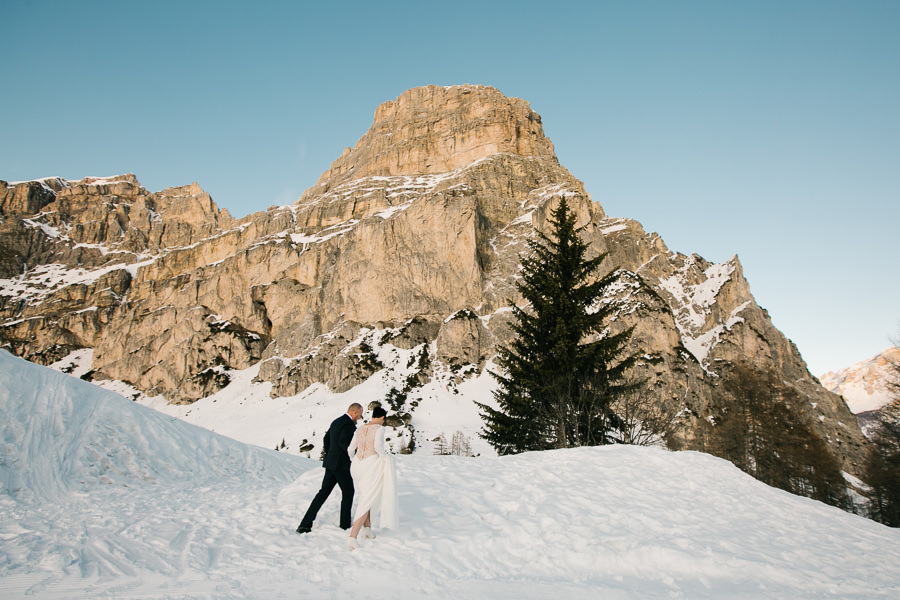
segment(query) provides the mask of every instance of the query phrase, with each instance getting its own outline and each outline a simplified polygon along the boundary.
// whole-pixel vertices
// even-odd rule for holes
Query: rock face
[[[131,176],[73,182],[55,179],[0,185],[0,339],[11,352],[45,364],[79,348],[93,348],[94,376],[126,381],[149,394],[161,394],[173,402],[189,402],[213,393],[229,381],[229,371],[260,363],[258,380],[272,383],[272,396],[292,396],[319,382],[343,392],[383,369],[377,350],[389,346],[415,351],[404,373],[405,386],[388,399],[396,408],[416,414],[411,399],[436,371],[449,369],[459,381],[484,369],[500,344],[510,340],[508,300],[520,301],[513,283],[528,239],[544,227],[550,208],[565,196],[595,253],[609,253],[603,266],[619,275],[615,296],[603,300],[620,306],[612,329],[634,326],[633,346],[643,352],[642,373],[677,424],[669,442],[673,447],[716,450],[715,419],[740,400],[726,393],[721,383],[729,367],[739,363],[778,375],[804,400],[794,409],[850,473],[859,474],[867,444],[846,404],[811,376],[793,344],[774,328],[766,312],[755,303],[737,257],[721,265],[669,251],[661,239],[630,219],[609,218],[558,160],[537,116],[523,100],[508,98],[491,87],[416,88],[377,108],[372,128],[347,150],[295,204],[233,220],[196,185],[149,193]]]
[[[523,100],[504,96],[493,88],[471,86],[448,88],[429,86],[410,90],[393,101],[386,102],[376,110],[373,125],[352,149],[348,147],[306,195],[320,193],[316,188],[338,185],[354,179],[376,176],[431,175],[448,173],[469,166],[478,161],[499,154],[509,154],[556,162],[553,144],[544,136],[540,116]]]

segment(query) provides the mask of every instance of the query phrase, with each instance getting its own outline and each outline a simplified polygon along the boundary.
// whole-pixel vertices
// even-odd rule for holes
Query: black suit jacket
[[[324,445],[326,452],[323,464],[324,468],[342,471],[349,471],[351,462],[347,451],[356,429],[356,424],[349,415],[344,414],[333,421],[324,437]]]

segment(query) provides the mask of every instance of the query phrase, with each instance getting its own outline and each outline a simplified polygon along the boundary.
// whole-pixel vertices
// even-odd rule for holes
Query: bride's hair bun
[[[378,406],[373,409],[372,416],[372,418],[376,418],[385,417],[387,413],[385,409],[380,406]]]

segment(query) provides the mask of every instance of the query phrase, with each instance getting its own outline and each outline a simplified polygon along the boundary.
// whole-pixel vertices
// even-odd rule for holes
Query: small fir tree
[[[493,373],[499,385],[494,395],[498,408],[479,403],[485,425],[481,435],[501,454],[608,443],[616,422],[609,405],[629,387],[624,383],[624,374],[636,359],[635,353],[623,357],[632,329],[610,335],[605,325],[615,309],[612,304],[598,302],[616,280],[615,272],[597,280],[596,275],[606,254],[588,259],[588,245],[580,238],[575,216],[563,197],[549,217],[549,236],[537,231],[538,239],[529,241],[530,255],[521,258],[522,269],[517,288],[527,302],[527,311],[513,304],[515,340],[498,350],[499,373]]]
[[[434,455],[449,455],[450,453],[448,445],[445,437],[442,432],[434,441],[435,442],[434,451]]]

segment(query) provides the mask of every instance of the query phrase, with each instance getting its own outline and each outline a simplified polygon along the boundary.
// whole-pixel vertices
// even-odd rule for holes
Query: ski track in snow
[[[378,531],[354,553],[344,550],[345,532],[338,528],[339,495],[336,490],[319,514],[312,533],[300,537],[293,531],[322,479],[320,462],[238,443],[141,406],[100,388],[0,353],[0,598],[15,598],[547,598],[900,598],[900,532],[839,510],[765,486],[721,460],[703,454],[621,446],[564,450],[505,457],[397,456],[402,521],[398,530]]]

